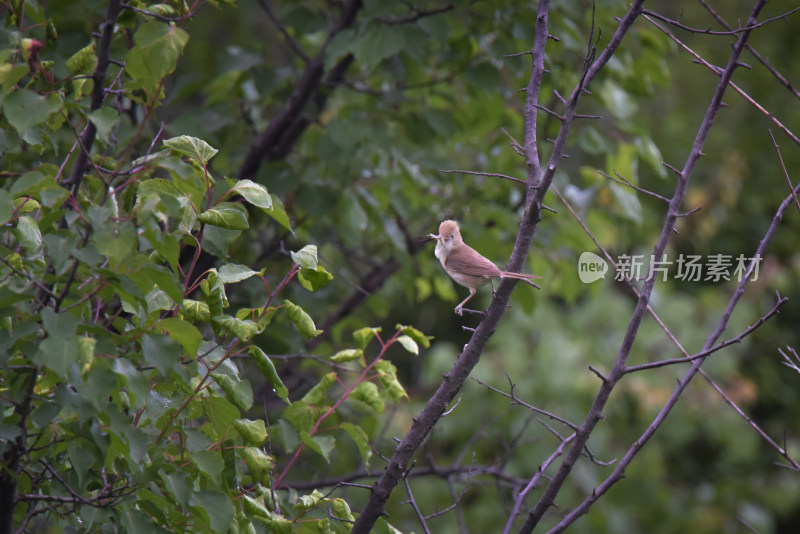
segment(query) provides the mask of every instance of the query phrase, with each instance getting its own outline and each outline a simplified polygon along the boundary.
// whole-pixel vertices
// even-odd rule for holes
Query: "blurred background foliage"
[[[294,232],[254,212],[249,230],[234,234],[226,245],[229,259],[283,277],[288,251],[313,242],[334,281],[314,294],[292,285],[285,296],[303,306],[326,333],[304,345],[291,328],[272,328],[256,343],[279,364],[278,371],[295,399],[301,397],[329,368],[304,354],[325,357],[352,343],[351,332],[359,327],[411,324],[435,339],[418,358],[398,349],[389,353],[411,398],[379,416],[360,415],[378,450],[387,456],[467,341],[478,316],[451,313],[467,291],[447,279],[424,236],[446,218],[458,219],[466,242],[502,266],[510,253],[524,199],[524,186],[502,178],[441,171],[462,170],[525,177],[524,161],[511,145],[522,140],[524,92],[530,73],[530,50],[536,13],[535,2],[367,1],[352,25],[325,43],[339,12],[340,2],[241,0],[234,6],[209,4],[183,25],[190,36],[175,73],[167,79],[163,104],[146,120],[142,151],[163,125],[163,139],[183,134],[202,138],[221,151],[211,164],[215,175],[254,179],[282,201]],[[523,401],[576,423],[583,420],[599,384],[589,365],[603,372],[613,363],[636,299],[612,274],[593,284],[580,283],[576,264],[581,251],[600,252],[553,192],[535,238],[527,269],[544,277],[541,292],[522,284],[473,376],[464,389],[458,407],[437,426],[414,467],[492,465],[511,479],[462,472],[446,482],[434,475],[411,479],[415,498],[427,514],[461,500],[457,509],[429,521],[435,532],[498,532],[513,503],[508,481],[529,478],[559,443],[540,420],[563,434],[569,429],[514,403],[486,386],[513,393]],[[581,112],[601,117],[577,122],[555,184],[610,254],[650,254],[666,213],[665,203],[605,179],[598,170],[669,197],[676,177],[661,161],[681,169],[718,78],[652,25],[641,18],[583,101]],[[780,466],[778,456],[698,377],[622,481],[571,529],[576,532],[746,532],[794,532],[800,521],[800,475]],[[767,130],[773,130],[790,176],[797,182],[800,150],[763,115],[730,90],[690,183],[685,210],[703,208],[681,220],[668,254],[752,255],[788,188]],[[776,290],[790,299],[779,314],[743,342],[711,357],[704,369],[764,429],[795,456],[800,454],[800,375],[782,365],[778,348],[799,345],[800,212],[789,210],[723,339],[735,336],[772,307]],[[627,7],[627,2],[574,0],[552,3],[543,100],[553,111],[580,76],[591,33],[602,50]],[[598,461],[609,462],[623,454],[663,405],[683,369],[669,367],[630,375],[620,384],[589,444]],[[690,353],[698,350],[717,323],[736,283],[678,281],[657,284],[652,306]],[[254,141],[291,98],[307,65],[320,52],[328,71],[350,53],[354,57],[341,83],[324,86],[302,112],[308,125],[286,153],[268,154],[253,176],[239,174]],[[104,17],[105,0],[25,4],[32,24],[24,35],[45,42],[41,59],[54,61],[56,78],[66,77],[65,61],[83,47]],[[738,69],[734,81],[793,131],[800,131],[800,105],[752,56],[744,56],[753,69]],[[755,31],[749,43],[792,82],[800,78],[797,14]],[[9,130],[0,139],[5,170],[19,169],[39,161],[59,162],[74,133],[63,127],[25,145]],[[338,449],[330,465],[318,457],[303,457],[292,472],[291,483],[313,485],[362,469],[355,446]],[[582,460],[547,518],[552,522],[582,499],[612,468]],[[648,317],[634,347],[631,365],[680,355],[656,323]],[[646,8],[699,29],[721,29],[699,2],[647,2]],[[732,37],[697,34],[672,27],[668,29],[709,62],[724,67]],[[99,142],[98,151],[111,153],[139,128],[141,108],[129,102],[114,138]],[[393,525],[405,532],[420,529],[403,489],[398,487],[387,508]],[[268,385],[254,376],[255,414],[277,421],[282,407]],[[257,283],[233,286],[228,297],[239,306],[258,306],[264,298]],[[731,25],[746,19],[749,2],[726,0],[713,6]],[[558,120],[540,112],[540,138],[555,136]],[[351,488],[339,490],[357,512],[367,492]],[[772,17],[795,7],[794,2],[770,2]],[[480,310],[489,303],[488,287],[470,304]],[[58,40],[48,38],[46,18],[57,22]],[[382,461],[373,455],[371,473],[382,471]]]

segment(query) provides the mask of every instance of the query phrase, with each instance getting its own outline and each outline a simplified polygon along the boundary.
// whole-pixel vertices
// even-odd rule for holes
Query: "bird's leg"
[[[456,306],[455,310],[454,310],[456,314],[460,316],[464,313],[462,308],[464,304],[474,296],[476,292],[476,288],[469,288],[470,294],[460,303]]]

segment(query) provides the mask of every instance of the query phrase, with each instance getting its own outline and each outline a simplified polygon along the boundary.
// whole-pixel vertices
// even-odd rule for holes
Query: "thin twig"
[[[448,170],[442,169],[438,171],[445,174],[454,173],[467,174],[474,175],[492,177],[496,177],[501,178],[523,184],[527,184],[524,180],[503,174],[495,173],[491,173],[475,171],[459,170]]]

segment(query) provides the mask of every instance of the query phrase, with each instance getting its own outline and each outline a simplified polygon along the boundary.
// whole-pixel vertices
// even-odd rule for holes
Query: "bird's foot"
[[[454,310],[454,311],[457,315],[462,316],[463,314],[463,310],[461,305],[458,305]]]

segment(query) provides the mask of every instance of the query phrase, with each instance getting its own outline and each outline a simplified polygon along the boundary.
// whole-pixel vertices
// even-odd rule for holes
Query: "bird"
[[[443,220],[440,225],[438,234],[429,234],[428,237],[436,240],[435,255],[448,275],[459,284],[469,289],[470,293],[462,302],[457,305],[454,311],[459,315],[463,315],[463,305],[475,295],[477,288],[489,282],[494,278],[510,278],[524,281],[540,290],[540,286],[531,280],[542,278],[540,276],[504,271],[498,268],[494,263],[483,256],[465,243],[461,235],[458,223],[453,220]]]

